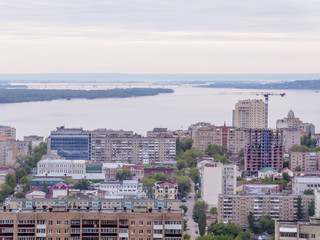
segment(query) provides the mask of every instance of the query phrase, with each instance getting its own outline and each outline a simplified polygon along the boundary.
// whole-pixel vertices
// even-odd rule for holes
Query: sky
[[[147,0],[0,0],[0,73],[226,73],[230,74],[243,73],[319,73],[320,53],[320,0],[314,0],[163,0],[159,1]]]

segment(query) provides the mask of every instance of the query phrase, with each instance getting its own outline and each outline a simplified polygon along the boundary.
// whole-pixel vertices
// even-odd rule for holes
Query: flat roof
[[[296,182],[301,183],[312,183],[310,184],[315,183],[320,183],[320,177],[296,177]]]

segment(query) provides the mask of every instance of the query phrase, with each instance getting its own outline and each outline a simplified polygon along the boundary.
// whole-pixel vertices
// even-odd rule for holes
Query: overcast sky
[[[157,0],[108,0],[0,0],[0,73],[117,73],[316,73],[320,73],[320,0]]]

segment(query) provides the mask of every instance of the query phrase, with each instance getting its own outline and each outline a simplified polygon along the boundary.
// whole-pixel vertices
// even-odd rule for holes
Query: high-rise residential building
[[[264,195],[219,195],[218,214],[218,221],[224,223],[233,222],[239,225],[243,228],[248,228],[248,216],[251,211],[255,219],[260,217],[269,215],[272,219],[277,220],[292,220],[297,218],[298,200],[298,195],[268,194]],[[302,214],[304,218],[308,217],[308,209],[312,200],[314,200],[314,196],[306,195],[302,195],[301,200]]]
[[[304,151],[300,152],[291,152],[290,155],[289,165],[292,170],[296,169],[298,167],[302,168],[301,169],[301,171],[315,171],[320,170],[320,152],[309,152]]]
[[[295,146],[298,145],[300,145],[300,142],[301,134],[299,130],[291,129],[283,129],[283,141],[284,151],[286,152],[290,152],[290,149]]]
[[[225,126],[216,126],[209,124],[203,127],[195,128],[192,132],[192,138],[194,141],[193,145],[203,151],[206,151],[208,145],[215,145],[224,146],[233,153],[239,153],[245,147],[246,143],[246,139],[245,130],[239,128],[223,125]]]
[[[176,138],[172,137],[171,135],[159,130],[152,132],[148,132],[148,137],[142,137],[133,133],[132,131],[124,131],[122,130],[118,131],[103,129],[98,129],[93,131],[92,132],[92,160],[104,162],[119,162],[136,164],[167,161],[173,160],[176,154]]]
[[[292,129],[305,132],[305,133],[310,134],[308,133],[315,134],[315,125],[311,123],[306,123],[302,122],[299,118],[296,118],[294,113],[291,109],[288,113],[286,118],[281,119],[277,120],[276,124],[276,128],[279,129]]]
[[[11,137],[12,139],[16,139],[16,129],[12,127],[8,126],[4,126],[0,125],[0,135],[3,135],[5,137]]]
[[[26,155],[28,152],[28,144],[26,141],[22,141],[11,139],[11,137],[7,138],[7,139],[0,141],[0,165],[14,165],[16,162],[16,157],[19,155]]]
[[[213,163],[209,164],[205,164],[201,170],[201,183],[202,199],[207,202],[211,206],[218,206],[218,198],[220,194],[236,194],[236,165],[231,164],[225,165],[218,163]]]
[[[258,100],[254,99],[252,100],[248,99],[250,100],[242,100],[237,103],[236,103],[234,112],[233,113],[233,126],[237,127],[246,128],[265,128],[267,120],[266,114],[265,112],[266,110],[266,106],[263,100]]]
[[[52,239],[69,240],[109,240],[150,239],[183,240],[183,215],[182,211],[145,209],[144,208],[136,209],[132,212],[125,209],[105,210],[71,210],[61,206],[55,206],[48,209],[28,210],[15,211],[13,212],[8,210],[1,212],[0,227],[2,235],[8,240],[36,240]]]
[[[48,154],[52,151],[56,152],[60,156],[64,157],[68,160],[91,160],[91,132],[82,130],[84,129],[68,128],[60,127],[56,129],[58,130],[52,131],[48,141]]]
[[[24,141],[28,142],[28,146],[30,143],[32,147],[33,148],[37,146],[44,141],[44,138],[41,136],[32,135],[28,136],[24,136]]]
[[[245,155],[245,169],[249,175],[253,175],[258,174],[258,171],[266,167],[270,167],[274,169],[278,169],[283,167],[283,157],[284,153],[283,142],[283,130],[275,130],[251,129],[246,130],[247,138],[247,144],[244,151]]]

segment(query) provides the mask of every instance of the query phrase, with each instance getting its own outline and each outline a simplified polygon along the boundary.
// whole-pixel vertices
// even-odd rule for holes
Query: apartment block
[[[318,218],[310,218],[310,220],[290,220],[292,221],[286,220],[279,220],[275,221],[275,240],[292,240],[313,239],[320,239],[320,219]]]
[[[28,146],[27,142],[23,141],[15,140],[10,138],[6,138],[6,139],[2,141],[0,139],[0,165],[14,165],[16,162],[16,157],[19,155],[26,155],[28,152]]]
[[[28,146],[30,143],[32,147],[33,148],[40,145],[40,142],[41,144],[44,140],[45,139],[41,136],[32,135],[28,136],[24,136],[24,141],[28,142]]]
[[[0,129],[0,135],[4,136],[5,137],[9,137],[15,140],[16,138],[16,129],[12,127],[8,126],[2,126],[1,124]]]
[[[276,128],[279,129],[292,129],[305,132],[307,134],[312,133],[310,134],[315,134],[315,128],[314,124],[302,122],[299,118],[296,118],[294,112],[291,110],[290,110],[285,118],[277,120],[276,124]]]
[[[290,159],[289,163],[290,169],[294,169],[293,170],[297,167],[301,167],[301,171],[315,171],[320,170],[320,152],[308,152],[302,151],[304,152],[291,152],[290,155]]]
[[[205,164],[201,171],[201,183],[202,199],[207,202],[211,206],[218,206],[218,198],[220,194],[236,194],[236,165],[228,164],[229,165],[224,165],[220,163],[213,163],[211,164]]]
[[[294,194],[304,194],[304,191],[307,190],[313,190],[313,191],[317,190],[320,186],[320,177],[309,177],[307,176],[303,177],[299,177],[297,176],[292,179],[292,190]]]
[[[47,239],[52,240],[81,240],[126,240],[153,239],[178,240],[183,239],[183,215],[181,211],[175,211],[147,209],[142,209],[134,211],[127,211],[126,209],[116,210],[68,210],[67,208],[59,206],[54,206],[48,209],[34,210],[21,210],[17,212],[4,211],[0,213],[1,217],[0,223],[0,227],[3,239],[10,240],[43,240]]]
[[[63,157],[68,160],[91,160],[91,132],[82,130],[84,129],[58,127],[56,131],[51,131],[51,136],[47,139],[48,143],[48,153],[55,151],[58,155]]]
[[[115,209],[113,208],[121,209],[125,208],[129,209],[142,208],[146,208],[159,209],[157,208],[166,209],[178,210],[181,202],[178,200],[165,200],[143,199],[87,199],[89,198],[84,199],[80,198],[68,199],[69,198],[59,200],[51,198],[44,199],[35,199],[31,200],[23,199],[12,199],[10,202],[10,208],[15,209],[33,209],[34,207],[37,209],[41,209],[45,206],[52,207],[57,205],[62,206],[69,208],[76,208],[85,209],[88,207],[91,209]]]
[[[284,151],[286,152],[290,152],[290,149],[295,146],[298,145],[300,145],[300,141],[301,135],[299,130],[291,129],[283,129],[283,141]]]
[[[92,160],[96,161],[105,162],[137,164],[153,162],[169,161],[174,159],[176,152],[176,139],[170,135],[161,131],[152,132],[148,132],[149,137],[143,137],[136,135],[131,131],[124,131],[122,130],[118,131],[103,129],[98,129],[93,131],[92,132]]]
[[[283,167],[283,157],[284,153],[283,142],[283,130],[277,130],[251,129],[247,129],[247,145],[244,152],[245,154],[245,169],[249,175],[257,175],[259,170],[266,167],[270,167],[274,169],[278,169]]]
[[[275,220],[292,220],[297,218],[297,209],[298,195],[281,195],[274,194],[270,195],[219,195],[218,214],[218,221],[225,223],[231,221],[239,225],[243,228],[248,228],[248,216],[251,211],[256,219],[260,217],[268,215]],[[302,212],[304,217],[308,217],[308,208],[312,200],[314,200],[314,196],[306,195],[301,196],[302,200]]]
[[[248,99],[250,100],[242,100],[237,103],[236,103],[234,112],[233,113],[233,119],[234,121],[233,126],[237,127],[246,128],[265,128],[267,120],[266,113],[265,114],[266,108],[265,104],[262,100],[258,100],[254,99],[252,100]]]
[[[203,151],[206,151],[208,145],[215,145],[224,146],[233,153],[239,153],[245,147],[246,143],[246,139],[245,130],[234,127],[223,125],[225,126],[216,126],[209,124],[202,127],[195,128],[192,132],[192,138],[194,141],[194,146]]]

